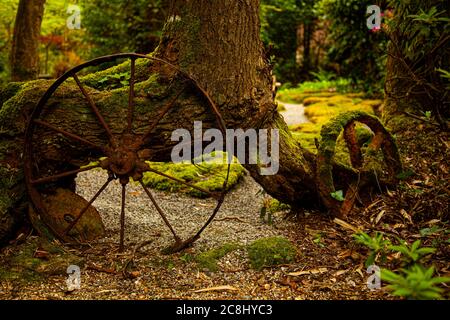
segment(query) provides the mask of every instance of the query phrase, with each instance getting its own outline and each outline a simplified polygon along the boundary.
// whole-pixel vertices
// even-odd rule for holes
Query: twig
[[[244,223],[248,223],[248,221],[246,221],[238,217],[225,217],[223,218],[214,220],[217,222],[230,220],[234,220]]]
[[[129,273],[128,271],[128,267],[133,263],[134,263],[134,259],[138,251],[142,248],[153,243],[154,240],[147,240],[149,241],[145,241],[135,246],[131,258],[127,261],[122,270],[122,273],[125,278],[132,278]]]
[[[92,265],[88,265],[87,268],[89,270],[93,270],[99,272],[111,274],[117,274],[117,272],[116,271],[112,269],[108,269],[100,267],[94,266],[96,265],[90,264]]]
[[[409,112],[405,111],[403,111],[404,114],[408,116],[423,122],[429,124],[439,127],[439,124],[432,122],[420,117],[413,114]]]

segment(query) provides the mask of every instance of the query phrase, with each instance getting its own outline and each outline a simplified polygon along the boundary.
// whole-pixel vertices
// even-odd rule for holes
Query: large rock
[[[45,220],[49,223],[51,228],[61,235],[63,235],[70,223],[75,220],[79,213],[88,203],[88,201],[73,192],[69,190],[60,188],[53,194],[48,196],[43,200],[47,210],[47,216]],[[70,241],[85,242],[97,239],[103,236],[105,232],[105,228],[101,218],[97,210],[92,206],[90,206],[83,216],[69,233],[68,237],[64,240]],[[30,216],[34,216],[34,211],[32,211]]]

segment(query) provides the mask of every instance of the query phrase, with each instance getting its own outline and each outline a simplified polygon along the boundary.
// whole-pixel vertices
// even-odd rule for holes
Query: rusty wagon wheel
[[[152,160],[152,152],[148,147],[157,126],[168,112],[176,107],[178,98],[184,93],[198,95],[208,106],[209,111],[213,114],[218,127],[225,136],[225,123],[217,107],[208,94],[198,83],[195,79],[172,64],[164,60],[134,53],[125,53],[102,57],[89,61],[70,70],[54,82],[42,97],[32,113],[27,126],[25,138],[24,171],[28,192],[30,196],[34,210],[30,210],[31,219],[38,232],[51,233],[64,242],[72,242],[76,240],[71,232],[86,212],[90,209],[94,202],[113,180],[118,180],[122,186],[121,198],[120,229],[120,252],[124,249],[125,212],[126,202],[126,188],[131,179],[139,183],[169,229],[175,240],[174,245],[169,248],[169,252],[179,251],[189,246],[200,237],[201,233],[212,221],[219,210],[224,200],[230,169],[230,163],[223,185],[223,190],[219,192],[211,192],[188,182],[168,175],[153,168],[147,161]],[[217,204],[204,225],[191,237],[184,241],[179,237],[152,193],[145,185],[143,181],[144,172],[152,172],[165,178],[208,195],[217,200]],[[77,74],[86,68],[116,61],[120,59],[130,59],[130,70],[127,113],[127,120],[121,133],[111,129],[97,105],[95,100],[83,84]],[[136,59],[146,59],[158,64],[183,80],[182,89],[168,101],[155,118],[150,120],[144,134],[136,134],[133,128],[135,101]],[[44,120],[44,116],[51,119],[54,108],[54,103],[49,103],[56,90],[62,86],[68,80],[73,78],[85,102],[91,112],[90,116],[95,118],[98,123],[98,130],[103,131],[106,136],[104,144],[94,143],[81,134],[70,132]],[[79,173],[100,167],[108,172],[108,178],[98,192],[77,212],[73,212],[56,221],[49,217],[48,207],[45,203],[48,191],[56,183],[61,183],[66,179],[73,179]],[[42,130],[46,130],[46,134],[60,137],[71,143],[82,145],[94,155],[94,159],[102,159],[97,165],[81,166],[74,169],[57,172],[48,169],[35,158],[35,150],[39,144],[46,143],[42,137]]]
[[[333,119],[322,128],[321,133],[321,139],[318,150],[318,154],[316,164],[316,174],[319,194],[325,206],[330,210],[333,215],[340,217],[344,217],[351,212],[358,196],[358,192],[361,186],[375,179],[379,186],[381,181],[385,184],[395,183],[396,177],[402,170],[402,166],[399,153],[393,137],[380,122],[379,119],[363,112],[351,112],[342,114]],[[357,178],[350,182],[348,185],[343,202],[332,195],[336,192],[333,174],[333,168],[336,145],[339,136],[342,132],[345,141],[348,148],[353,172]],[[357,122],[365,125],[372,131],[373,135],[372,139],[366,149],[364,155],[359,143],[355,127]],[[378,163],[380,159],[376,157],[379,150],[382,150],[383,160],[385,164],[382,176],[378,176],[376,170],[371,167],[374,161]]]

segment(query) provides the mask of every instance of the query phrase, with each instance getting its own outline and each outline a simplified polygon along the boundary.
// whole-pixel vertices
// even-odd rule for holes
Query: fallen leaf
[[[414,224],[413,223],[411,216],[403,209],[401,209],[400,212],[402,216],[406,219],[407,219],[410,224]]]
[[[363,279],[364,277],[364,276],[362,272],[362,267],[360,266],[359,268],[355,270]]]
[[[349,249],[348,249],[344,251],[340,253],[339,253],[337,257],[340,259],[343,259],[351,256],[352,255],[352,251]]]
[[[344,228],[352,231],[356,233],[358,233],[360,230],[356,227],[338,218],[335,218],[333,221],[337,224]]]
[[[198,293],[214,291],[238,291],[238,289],[234,287],[227,285],[223,286],[221,286],[206,288],[193,291],[194,293]]]
[[[348,269],[346,270],[340,270],[334,273],[333,276],[336,277],[346,273],[350,270]]]
[[[319,269],[314,269],[302,271],[290,273],[287,274],[290,276],[298,276],[310,274],[318,274],[327,272],[329,270],[326,268],[317,268]]]
[[[382,210],[377,216],[375,220],[375,225],[379,223],[381,219],[384,215],[385,214],[385,210]]]
[[[48,252],[44,250],[37,249],[34,254],[34,258],[43,259],[48,259],[49,255],[49,252]]]

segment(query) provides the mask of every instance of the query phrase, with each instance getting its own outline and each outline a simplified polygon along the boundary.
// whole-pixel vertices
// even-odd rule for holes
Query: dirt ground
[[[372,202],[364,208],[359,208],[342,223],[320,212],[278,212],[272,225],[260,221],[259,212],[265,197],[257,192],[261,189],[249,176],[230,193],[216,220],[193,247],[174,255],[164,255],[160,251],[172,242],[170,235],[138,190],[132,190],[131,207],[127,217],[127,250],[122,254],[118,252],[118,197],[113,196],[118,186],[109,187],[105,196],[96,202],[107,230],[106,238],[84,246],[63,246],[54,251],[34,236],[22,238],[0,252],[0,258],[0,299],[200,299],[393,299],[385,287],[374,291],[369,290],[366,283],[369,276],[364,265],[368,251],[354,242],[352,235],[360,229],[366,232],[383,231],[387,236],[399,237],[410,242],[420,238],[424,245],[434,245],[437,249],[428,262],[434,265],[439,275],[448,276],[450,272],[450,245],[436,234],[422,236],[418,233],[422,228],[435,226],[448,230],[449,206],[449,137],[432,126],[418,125],[398,138],[405,162],[405,168],[416,172],[397,187],[380,195],[374,194]],[[244,246],[257,239],[281,235],[290,240],[297,250],[295,262],[257,271],[251,268]],[[157,197],[165,202],[170,211],[169,217],[185,239],[195,227],[192,223],[213,205],[211,200],[197,200],[195,205],[187,196],[157,192]],[[237,243],[243,246],[217,260],[218,270],[213,272],[200,266],[195,259],[198,254],[223,245],[225,243]],[[67,292],[67,268],[74,260],[81,266],[81,289]],[[100,171],[96,177],[80,176],[78,182],[89,193],[102,183]],[[32,259],[19,268],[15,256],[19,253],[24,253],[31,248]],[[38,268],[39,260],[48,262],[53,268]],[[135,247],[144,241],[150,242],[132,254]],[[53,263],[52,256],[62,257],[62,261]],[[389,255],[386,266],[396,257]]]

